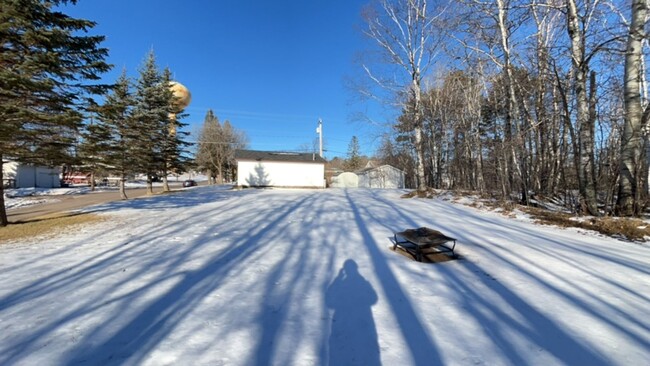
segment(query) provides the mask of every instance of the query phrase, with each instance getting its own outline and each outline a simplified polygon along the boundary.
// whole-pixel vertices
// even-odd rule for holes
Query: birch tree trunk
[[[644,71],[642,67],[642,53],[643,47],[642,43],[645,36],[644,26],[646,21],[648,6],[645,0],[632,0],[632,17],[628,37],[625,57],[624,76],[624,128],[621,142],[620,177],[616,211],[619,215],[630,216],[640,213],[641,202],[639,202],[641,183],[644,179],[638,174],[645,170],[641,168],[641,150],[642,146],[641,131],[643,124],[643,112],[641,96],[641,82]]]
[[[499,30],[501,51],[503,52],[503,70],[505,74],[505,79],[507,84],[508,102],[505,131],[505,152],[507,160],[514,170],[516,182],[520,184],[523,202],[527,202],[527,189],[524,183],[521,165],[523,161],[516,147],[524,144],[519,135],[519,120],[520,116],[519,109],[515,87],[515,82],[512,70],[510,39],[507,22],[508,22],[508,14],[509,2],[506,0],[495,0],[498,8],[497,17],[497,25]]]
[[[567,28],[571,43],[572,70],[574,75],[574,90],[576,101],[576,107],[577,125],[579,130],[578,157],[580,165],[576,167],[581,201],[581,209],[591,215],[598,216],[594,170],[594,121],[590,112],[589,94],[587,89],[588,65],[585,59],[585,45],[584,33],[580,26],[580,21],[578,17],[578,8],[575,0],[567,0]]]
[[[417,190],[421,192],[426,191],[427,187],[425,174],[424,163],[423,128],[422,108],[421,87],[420,83],[421,81],[421,76],[419,73],[419,68],[417,68],[413,75],[412,91],[414,100],[414,117],[413,115],[414,123],[415,147],[417,157],[416,168],[418,184]]]

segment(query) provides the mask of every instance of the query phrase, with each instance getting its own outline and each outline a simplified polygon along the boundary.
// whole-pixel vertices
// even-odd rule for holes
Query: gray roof
[[[402,172],[403,172],[403,170],[387,164],[385,164],[380,166],[374,167],[367,167],[357,171],[354,173],[360,174],[364,174],[368,172],[376,170],[380,170],[384,168],[385,167]]]
[[[245,150],[235,150],[235,160],[264,161],[288,162],[323,163],[327,162],[317,154],[309,153],[281,152],[282,151],[267,151]]]

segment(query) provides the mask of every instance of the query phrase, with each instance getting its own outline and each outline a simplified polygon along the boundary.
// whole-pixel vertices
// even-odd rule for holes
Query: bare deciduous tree
[[[643,41],[645,37],[645,25],[647,21],[648,5],[646,0],[632,0],[632,14],[627,43],[625,58],[624,95],[625,116],[621,144],[620,181],[617,204],[617,211],[620,215],[631,216],[640,212],[641,194],[644,178],[641,173],[645,171],[642,167],[643,160],[641,155],[642,149],[642,127],[647,121],[650,110],[647,106],[643,112],[641,89],[644,72],[642,60],[643,52]]]
[[[233,128],[229,121],[225,121],[222,125],[211,109],[206,114],[203,125],[198,138],[198,149],[196,157],[196,162],[200,169],[205,169],[208,174],[210,184],[214,184],[216,177],[216,182],[220,184],[224,183],[224,176],[232,170],[234,155],[234,150],[247,147],[247,140],[245,134]]]
[[[372,71],[370,66],[364,65],[365,70],[370,78],[379,86],[400,99],[404,103],[413,103],[408,110],[412,111],[412,129],[417,160],[417,166],[418,190],[426,190],[423,145],[422,100],[422,78],[436,60],[446,29],[440,25],[441,15],[445,10],[430,8],[431,3],[436,4],[440,2],[423,0],[381,0],[376,8],[369,8],[364,15],[367,26],[365,34],[376,42],[385,62],[393,71],[388,75],[380,76]]]

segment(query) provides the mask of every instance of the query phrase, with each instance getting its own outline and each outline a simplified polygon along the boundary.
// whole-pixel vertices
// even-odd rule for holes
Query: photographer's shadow
[[[372,314],[371,308],[378,300],[376,292],[370,284],[358,271],[358,266],[354,260],[347,259],[336,278],[329,287],[326,294],[326,306],[333,311],[329,341],[329,350],[328,365],[380,365],[380,355],[377,332]]]

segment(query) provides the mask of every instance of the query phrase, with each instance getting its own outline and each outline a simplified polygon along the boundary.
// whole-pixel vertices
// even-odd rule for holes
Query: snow
[[[37,238],[0,245],[0,364],[35,365],[83,364],[168,365],[319,365],[323,364],[448,365],[641,365],[650,360],[650,248],[644,244],[626,242],[581,230],[544,226],[438,199],[400,199],[401,190],[227,190],[205,186],[175,194],[110,203],[93,208],[110,220],[49,238]],[[432,227],[458,239],[457,250],[465,259],[435,264],[413,262],[389,250],[391,232],[421,226]]]
[[[62,188],[27,188],[5,189],[5,205],[6,209],[12,209],[34,205],[49,203],[60,201],[55,196],[70,195],[87,194],[96,192],[115,191],[120,188],[113,186],[96,185],[94,192],[91,189],[87,184],[81,184]],[[168,176],[169,184],[173,186],[181,184],[185,179],[192,179],[198,182],[208,181],[206,175],[185,173],[177,176]],[[129,181],[124,184],[126,188],[146,188],[146,181],[142,180]],[[154,182],[152,187],[163,187],[163,182]]]

